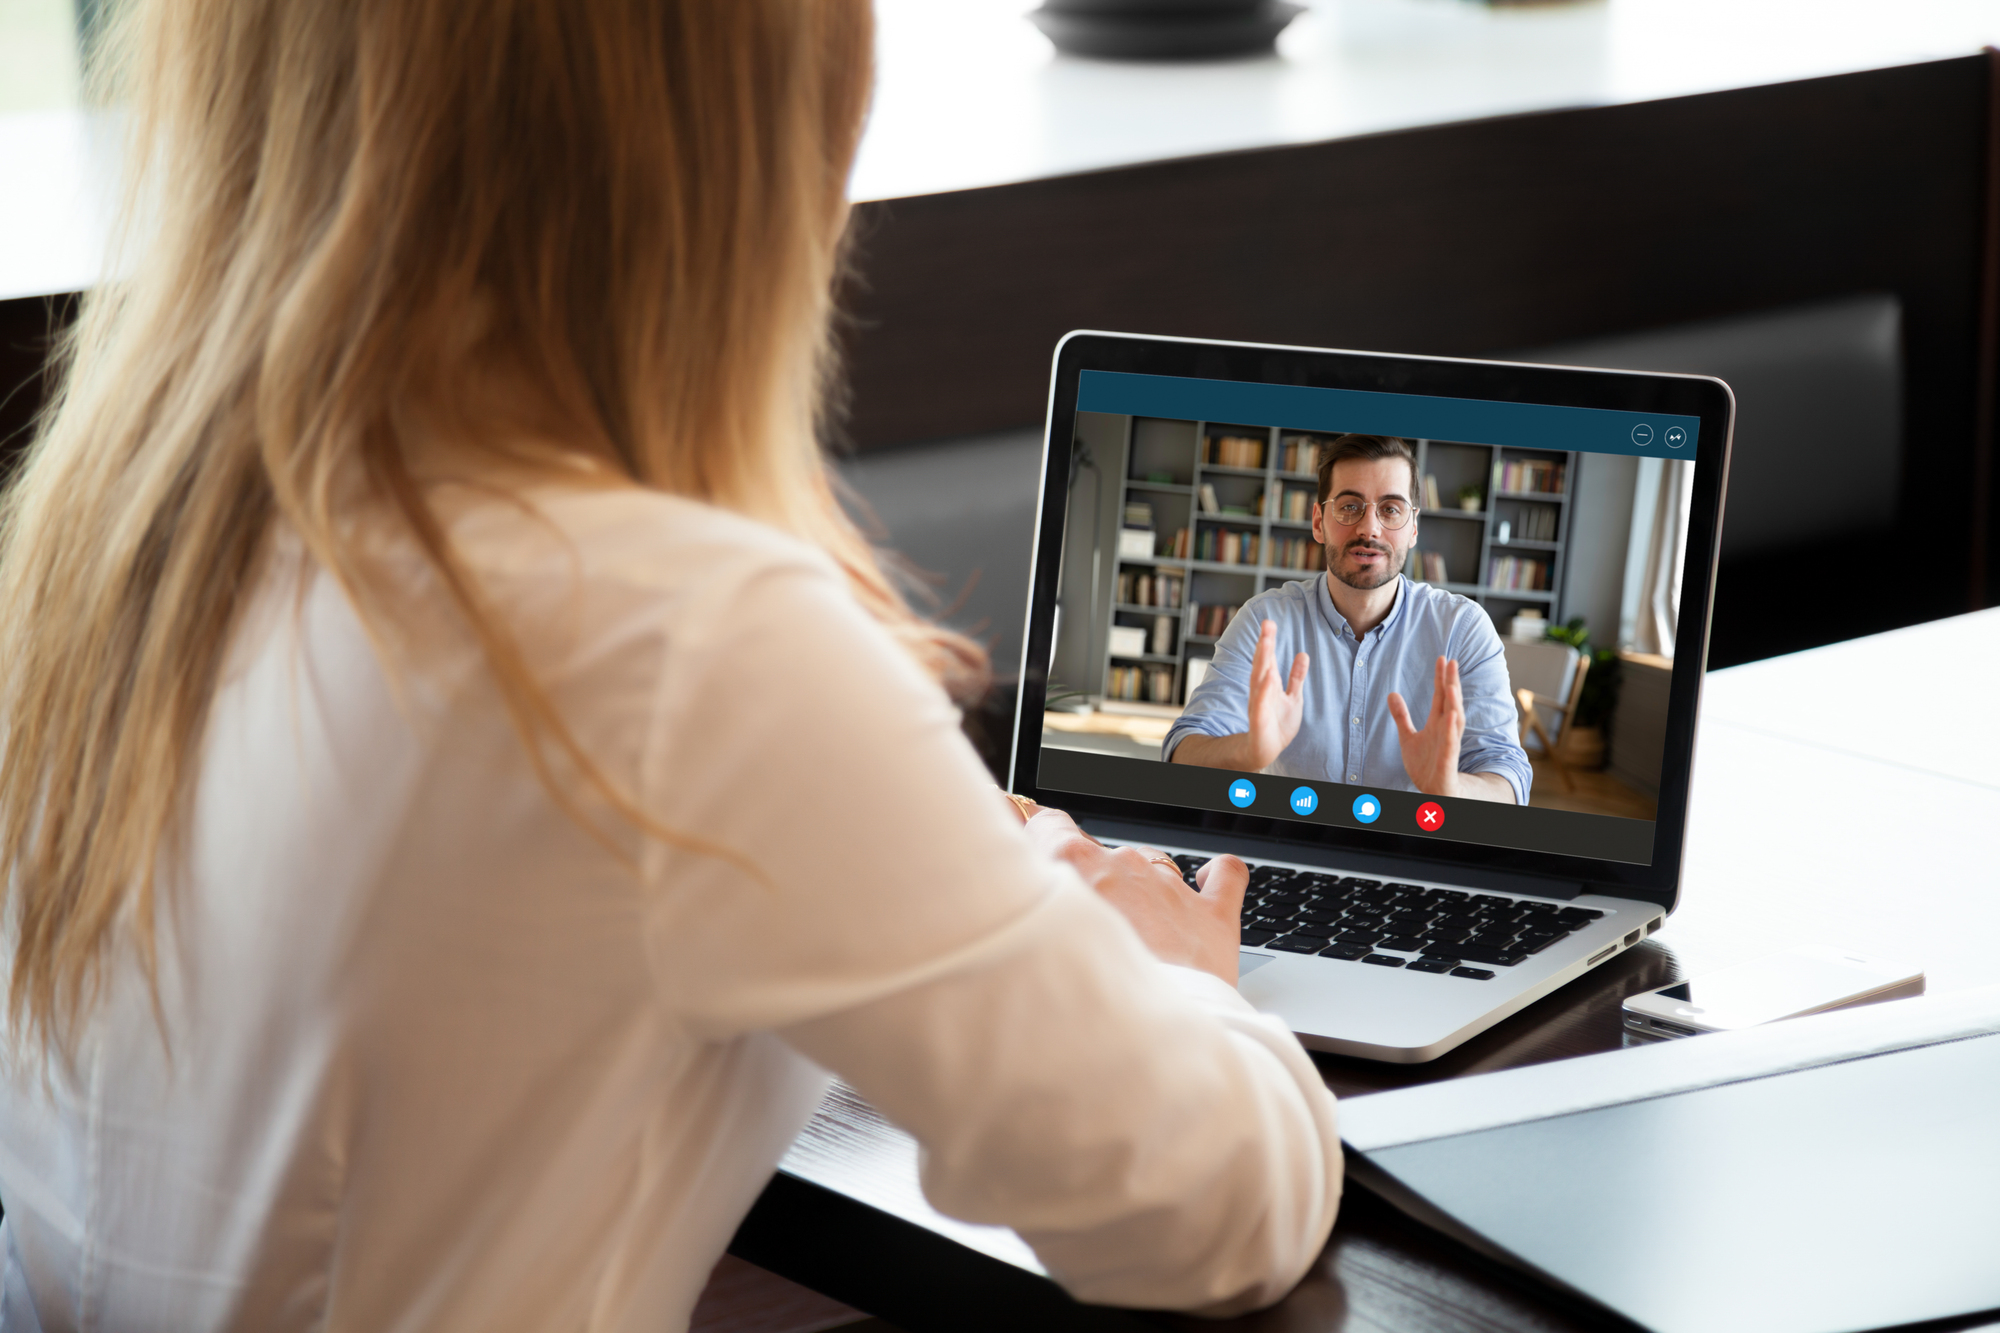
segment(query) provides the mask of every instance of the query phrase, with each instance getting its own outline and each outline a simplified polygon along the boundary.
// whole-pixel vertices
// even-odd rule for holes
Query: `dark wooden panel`
[[[1900,591],[1897,624],[1965,609],[1974,594],[1974,544],[1989,498],[1976,482],[1988,442],[1975,419],[1980,392],[1979,299],[1984,283],[1989,103],[1987,59],[1974,57],[1629,106],[1575,110],[1171,162],[865,206],[858,211],[859,279],[850,294],[851,439],[861,450],[1011,427],[1041,420],[1051,350],[1063,331],[1083,327],[1444,354],[1479,354],[1738,314],[1862,291],[1888,291],[1901,299],[1907,349],[1902,519],[1936,557]]]
[[[75,300],[71,296],[0,301],[0,467],[25,444],[32,423],[44,403],[49,390],[48,359],[55,338],[74,315]]]

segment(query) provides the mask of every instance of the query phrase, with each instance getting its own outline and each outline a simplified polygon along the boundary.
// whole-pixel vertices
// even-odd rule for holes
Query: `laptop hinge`
[[[1157,843],[1216,853],[1231,853],[1250,860],[1272,860],[1385,877],[1405,877],[1496,891],[1560,899],[1576,898],[1590,887],[1574,879],[1424,860],[1420,858],[1375,854],[1168,825],[1085,817],[1079,825],[1095,836],[1129,842]]]

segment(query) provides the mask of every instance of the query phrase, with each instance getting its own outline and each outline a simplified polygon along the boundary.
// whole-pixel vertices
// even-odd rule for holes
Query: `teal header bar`
[[[1647,414],[1590,408],[1088,370],[1083,370],[1077,410],[1332,433],[1376,434],[1522,448],[1663,457],[1693,458],[1698,440],[1700,418],[1662,413]]]

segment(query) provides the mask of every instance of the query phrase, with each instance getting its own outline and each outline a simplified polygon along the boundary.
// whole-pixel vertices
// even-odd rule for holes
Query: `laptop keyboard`
[[[1604,915],[1601,911],[1556,902],[1463,891],[1252,863],[1242,916],[1243,945],[1425,973],[1442,973],[1473,980],[1492,980],[1495,967],[1512,967]],[[1205,857],[1184,854],[1173,857],[1190,886]]]

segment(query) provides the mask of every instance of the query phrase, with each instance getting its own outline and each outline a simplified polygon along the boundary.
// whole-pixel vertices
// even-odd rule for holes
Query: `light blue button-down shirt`
[[[1183,737],[1192,734],[1222,737],[1248,732],[1249,674],[1264,620],[1276,624],[1276,663],[1280,681],[1287,679],[1294,654],[1310,654],[1299,733],[1265,772],[1286,777],[1414,791],[1403,764],[1397,731],[1386,695],[1400,692],[1416,725],[1424,726],[1431,706],[1437,657],[1458,661],[1466,723],[1460,749],[1459,772],[1494,772],[1510,781],[1520,805],[1527,804],[1532,782],[1532,767],[1517,738],[1518,717],[1500,637],[1485,612],[1467,598],[1399,577],[1396,601],[1384,622],[1359,639],[1333,604],[1323,575],[1260,593],[1243,606],[1216,644],[1212,668],[1164,739],[1161,758],[1168,760]]]

